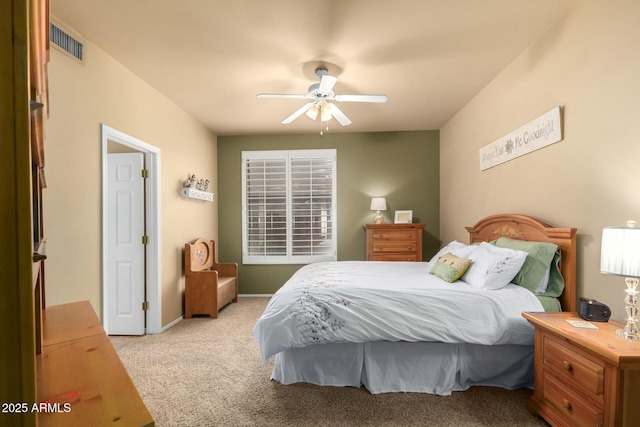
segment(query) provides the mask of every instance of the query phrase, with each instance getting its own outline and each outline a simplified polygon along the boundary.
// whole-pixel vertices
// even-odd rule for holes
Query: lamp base
[[[636,332],[635,334],[626,332],[625,329],[617,329],[616,331],[616,335],[621,338],[623,338],[627,340],[640,341],[640,334]]]
[[[625,328],[616,332],[621,337],[628,340],[640,340],[640,332],[637,325],[638,319],[638,300],[637,296],[639,292],[638,287],[639,280],[636,278],[626,278],[625,281],[627,287],[625,291],[627,295],[625,299],[626,304],[625,309],[627,315]]]
[[[380,224],[384,223],[384,218],[380,211],[378,210],[374,216],[373,219],[374,224]]]

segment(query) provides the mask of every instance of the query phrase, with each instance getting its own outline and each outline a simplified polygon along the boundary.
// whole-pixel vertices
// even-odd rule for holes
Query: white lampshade
[[[316,120],[318,116],[318,113],[320,113],[320,120],[323,122],[329,121],[332,118],[331,105],[332,104],[324,103],[320,105],[315,104],[307,110],[306,115],[313,120]]]
[[[604,227],[602,236],[601,257],[601,272],[625,277],[626,288],[625,309],[627,315],[624,329],[617,330],[616,334],[628,340],[640,341],[640,331],[638,327],[638,289],[640,273],[640,228],[635,228],[635,221],[629,221],[626,227]]]
[[[370,208],[372,210],[380,211],[378,210],[386,210],[386,198],[375,197],[371,199],[371,203]]]
[[[321,111],[321,121],[325,122],[330,120],[332,117],[332,105],[327,103],[323,103],[320,109]]]
[[[318,116],[319,108],[317,104],[315,104],[307,110],[306,114],[310,119],[315,120],[316,120],[317,116]]]
[[[605,227],[603,230],[601,252],[601,273],[617,275],[627,277],[640,277],[640,228],[630,227]]]

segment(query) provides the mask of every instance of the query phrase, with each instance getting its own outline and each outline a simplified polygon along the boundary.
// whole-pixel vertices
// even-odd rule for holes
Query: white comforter
[[[534,294],[524,288],[511,284],[499,290],[481,290],[459,281],[450,284],[428,273],[430,269],[430,263],[399,262],[343,261],[312,264],[302,267],[273,296],[254,328],[254,335],[259,343],[263,361],[284,350],[322,343],[388,341],[467,343],[488,345],[501,344],[533,345],[533,328],[521,315],[522,311],[545,311]]]

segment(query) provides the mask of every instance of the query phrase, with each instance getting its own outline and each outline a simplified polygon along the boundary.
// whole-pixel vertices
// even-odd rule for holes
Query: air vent
[[[83,48],[83,44],[51,22],[50,27],[50,41],[62,50],[83,63],[84,57]]]

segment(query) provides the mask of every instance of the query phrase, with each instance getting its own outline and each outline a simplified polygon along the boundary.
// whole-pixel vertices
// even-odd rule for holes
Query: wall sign
[[[514,131],[502,137],[480,149],[479,153],[480,167],[482,171],[529,153],[562,140],[561,115],[560,107],[558,106]]]

